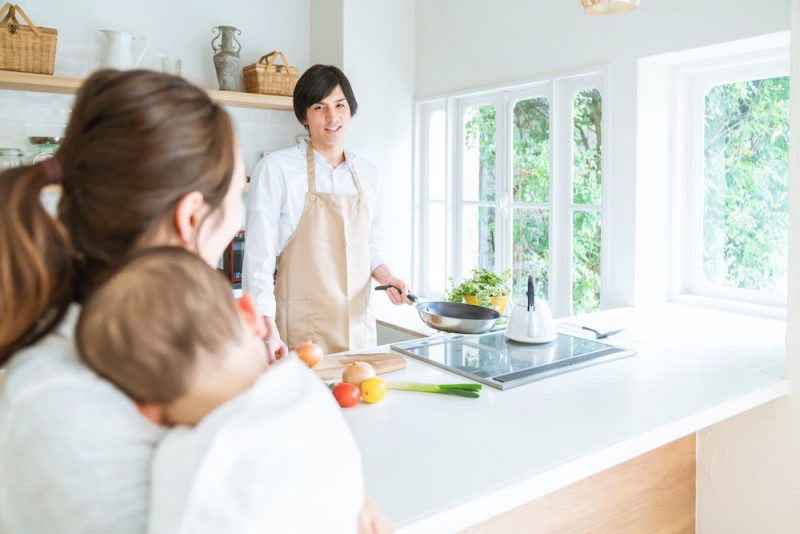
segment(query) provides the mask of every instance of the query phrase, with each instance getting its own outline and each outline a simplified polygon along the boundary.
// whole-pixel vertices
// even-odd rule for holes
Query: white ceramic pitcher
[[[107,45],[102,62],[103,67],[122,70],[134,68],[138,66],[142,58],[149,47],[149,42],[146,38],[133,36],[125,33],[111,30],[99,30],[104,34],[107,39]],[[134,40],[139,41],[143,41],[144,45],[136,58],[134,60],[133,45]]]

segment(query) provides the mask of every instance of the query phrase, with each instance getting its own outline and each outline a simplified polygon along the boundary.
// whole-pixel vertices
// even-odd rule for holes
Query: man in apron
[[[371,280],[397,288],[386,291],[393,304],[410,304],[407,284],[394,276],[381,257],[381,198],[376,167],[344,149],[344,139],[350,119],[357,111],[357,103],[348,80],[337,67],[315,64],[298,80],[294,93],[294,112],[309,132],[310,142],[302,141],[296,146],[275,152],[262,159],[255,167],[249,191],[246,244],[243,266],[243,287],[254,296],[260,313],[266,317],[269,332],[265,340],[271,357],[277,357],[309,340],[321,346],[325,353],[351,350],[376,344],[376,327],[371,305]]]

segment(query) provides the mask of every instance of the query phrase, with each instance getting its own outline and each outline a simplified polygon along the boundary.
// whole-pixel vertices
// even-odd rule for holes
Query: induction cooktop
[[[504,390],[566,372],[634,355],[635,351],[560,333],[555,341],[544,344],[526,344],[508,340],[501,331],[477,335],[450,334],[392,344],[391,348],[402,353],[493,387]]]

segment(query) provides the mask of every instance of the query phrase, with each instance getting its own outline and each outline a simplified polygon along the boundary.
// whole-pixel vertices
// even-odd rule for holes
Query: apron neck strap
[[[360,180],[356,171],[356,169],[352,162],[350,164],[350,170],[353,178],[355,189],[356,187],[357,194],[361,195],[362,194],[362,190],[360,182]]]
[[[312,193],[316,193],[315,161],[313,148],[310,141],[307,146],[307,170],[308,192]],[[362,195],[362,190],[360,181],[355,168],[351,161],[350,166],[351,174],[353,178],[354,184],[357,194]]]
[[[308,188],[308,192],[312,193],[316,192],[315,165],[313,150],[311,143],[309,141],[307,148],[307,172]]]

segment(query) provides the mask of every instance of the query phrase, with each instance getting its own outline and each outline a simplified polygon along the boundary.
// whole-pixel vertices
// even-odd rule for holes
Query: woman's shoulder
[[[149,493],[149,467],[155,445],[164,432],[139,414],[134,403],[112,385],[83,364],[76,351],[72,334],[79,310],[75,305],[56,330],[32,346],[16,354],[8,367],[6,380],[0,391],[0,478],[15,480],[15,491],[0,499],[0,511],[8,525],[27,525],[38,531],[55,531],[67,524],[66,532],[107,531],[112,528],[119,532],[140,532],[144,530]],[[6,525],[0,520],[0,531]]]
[[[0,424],[6,418],[23,415],[34,420],[50,421],[40,431],[44,434],[70,432],[69,423],[99,415],[128,418],[133,421],[146,420],[139,415],[133,402],[109,382],[99,376],[84,364],[78,355],[73,336],[74,328],[81,308],[74,304],[68,311],[61,323],[54,331],[34,345],[19,352],[11,360],[6,371],[6,378],[0,393]],[[99,430],[105,423],[99,419],[96,424]],[[6,435],[15,431],[6,427]]]
[[[79,305],[72,305],[67,311],[60,324],[50,333],[35,344],[16,353],[10,361],[7,370],[7,376],[4,387],[4,397],[13,401],[20,400],[42,391],[75,383],[92,384],[99,383],[102,379],[92,372],[79,358],[74,341],[74,330],[80,311]]]
[[[89,378],[89,370],[81,363],[76,351],[72,334],[81,308],[74,304],[67,311],[60,324],[49,334],[35,344],[17,352],[9,362],[6,372],[7,376],[4,387],[4,398],[18,399],[27,396],[32,390],[72,381],[78,378]]]

